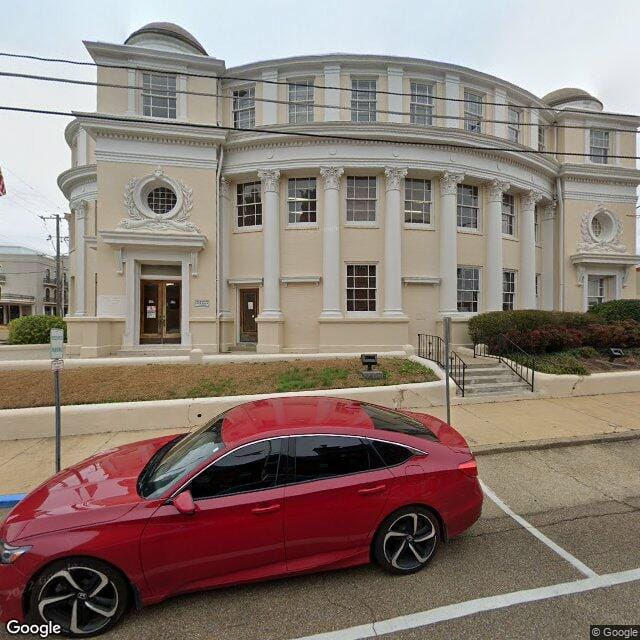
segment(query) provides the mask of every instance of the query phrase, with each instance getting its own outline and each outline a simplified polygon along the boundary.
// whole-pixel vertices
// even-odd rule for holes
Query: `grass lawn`
[[[588,375],[595,373],[615,371],[640,370],[640,349],[624,349],[625,357],[610,361],[607,353],[603,353],[591,347],[582,347],[574,349],[544,354],[535,355],[536,364],[535,369],[540,372],[560,375],[564,374],[583,375]],[[515,361],[520,359],[516,356],[512,356]]]
[[[365,380],[359,375],[362,368],[359,358],[347,359],[303,360],[272,362],[189,365],[175,364],[155,364],[140,366],[110,366],[67,369],[62,371],[62,401],[64,405],[206,397],[321,389],[332,389],[435,381],[439,378],[427,367],[405,358],[379,358],[380,368],[386,376],[381,380]],[[53,404],[53,388],[52,373],[47,370],[0,371],[0,409],[48,406]]]

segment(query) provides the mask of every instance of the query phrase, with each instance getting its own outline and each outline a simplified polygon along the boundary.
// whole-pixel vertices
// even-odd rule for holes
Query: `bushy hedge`
[[[597,318],[601,322],[628,320],[634,320],[640,323],[640,300],[636,299],[620,299],[606,302],[595,306],[589,313]]]
[[[61,328],[65,330],[65,341],[66,339],[66,324],[62,318],[55,316],[44,316],[32,315],[14,319],[9,324],[9,344],[48,344],[50,340],[50,328]]]
[[[512,311],[499,311],[480,314],[472,318],[469,322],[469,333],[474,342],[488,344],[491,340],[499,335],[514,332],[519,334],[550,327],[580,328],[599,321],[596,316],[586,313],[533,310],[516,310]]]

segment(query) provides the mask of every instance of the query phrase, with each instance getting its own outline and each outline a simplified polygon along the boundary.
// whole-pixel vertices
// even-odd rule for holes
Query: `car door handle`
[[[377,485],[372,487],[363,488],[358,490],[358,493],[362,495],[370,495],[377,494],[383,492],[386,488],[386,484]]]
[[[278,511],[280,508],[280,504],[274,504],[266,506],[260,507],[255,507],[250,510],[254,514],[259,515],[271,513]]]

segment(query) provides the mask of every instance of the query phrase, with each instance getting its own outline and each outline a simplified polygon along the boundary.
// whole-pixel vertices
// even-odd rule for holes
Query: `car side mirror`
[[[184,515],[191,515],[195,513],[196,507],[191,493],[189,490],[185,490],[173,499],[173,504],[176,509],[180,513]]]

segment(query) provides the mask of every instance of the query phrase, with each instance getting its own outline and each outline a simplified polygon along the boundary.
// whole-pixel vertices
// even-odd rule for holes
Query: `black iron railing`
[[[534,391],[535,375],[535,355],[528,353],[512,340],[503,334],[499,334],[490,348],[487,344],[474,343],[474,357],[486,357],[495,358],[509,367],[521,379],[528,384],[532,392]]]
[[[444,340],[438,336],[426,334],[418,334],[418,356],[432,361],[437,363],[441,368],[445,369],[446,352]],[[451,350],[449,362],[449,374],[451,378],[460,390],[462,396],[464,397],[465,389],[465,379],[466,365],[456,352]]]

